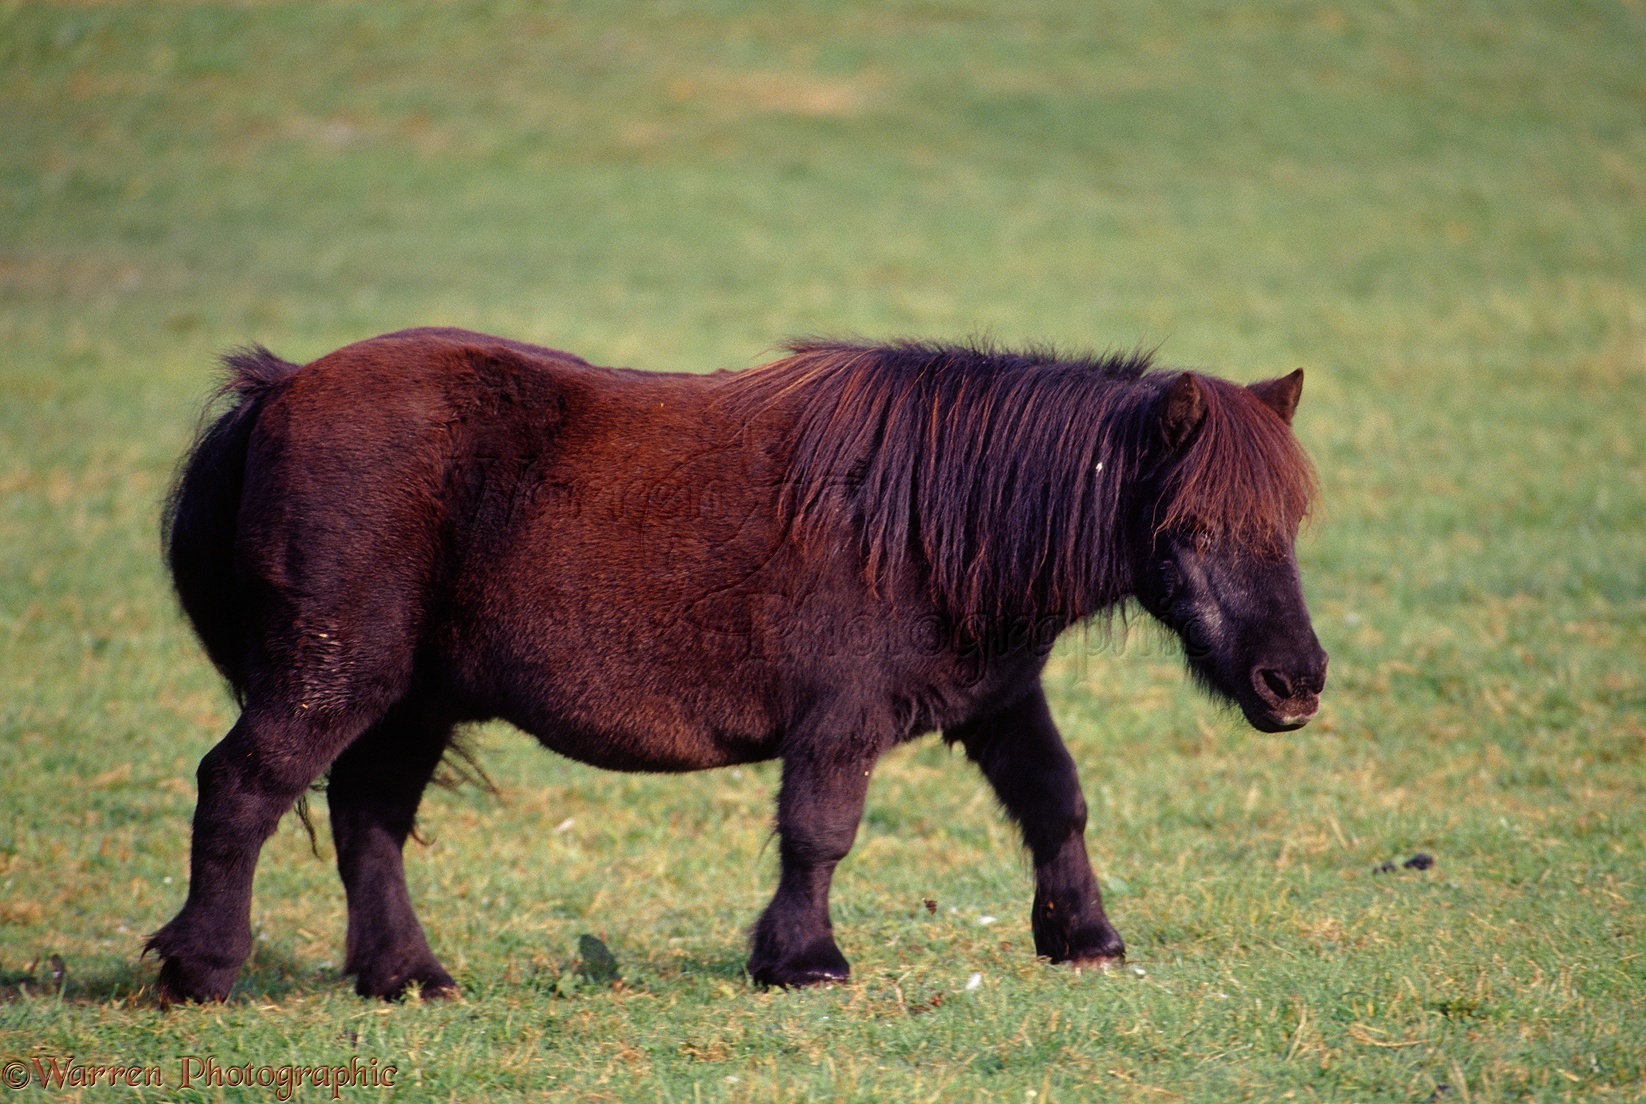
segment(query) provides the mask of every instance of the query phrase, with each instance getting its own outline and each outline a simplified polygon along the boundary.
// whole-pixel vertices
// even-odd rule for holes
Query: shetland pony
[[[1299,728],[1316,712],[1327,664],[1306,612],[1292,545],[1314,490],[1312,468],[1290,430],[1302,372],[1245,387],[1200,373],[1154,370],[1144,354],[1081,358],[926,343],[793,345],[788,357],[749,371],[698,376],[603,368],[547,348],[451,329],[416,329],[362,341],[299,368],[259,348],[227,356],[226,410],[207,422],[181,467],[164,514],[164,551],[184,612],[242,705],[238,722],[200,762],[187,903],[146,945],[159,954],[161,1001],[224,999],[253,944],[248,912],[258,852],[284,813],[323,773],[348,915],[346,965],[362,995],[450,994],[455,983],[431,952],[408,895],[401,854],[422,794],[460,725],[501,717],[565,756],[611,770],[673,772],[782,759],[776,820],[781,870],[775,895],[752,929],[748,970],[757,983],[796,986],[847,978],[827,908],[832,872],[853,843],[874,763],[887,749],[935,730],[966,751],[1020,827],[1034,866],[1033,935],[1039,956],[1076,965],[1120,959],[1125,945],[1105,915],[1085,847],[1086,803],[1039,683],[1050,646],[1062,630],[1134,600],[1181,638],[1192,675],[1266,732]]]

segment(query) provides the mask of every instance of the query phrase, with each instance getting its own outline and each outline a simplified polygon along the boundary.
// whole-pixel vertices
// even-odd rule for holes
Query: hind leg
[[[194,816],[188,897],[179,914],[151,937],[145,946],[162,957],[157,991],[161,1002],[224,1000],[252,947],[250,912],[253,877],[260,849],[285,813],[362,725],[300,714],[281,716],[284,710],[247,708],[230,732],[202,759],[198,771],[198,801]]]
[[[411,983],[419,983],[424,997],[455,995],[455,983],[434,957],[411,904],[403,867],[403,845],[413,826],[421,795],[432,777],[451,734],[451,722],[404,701],[340,756],[332,768],[327,792],[339,871],[346,890],[348,914],[345,972],[355,975],[360,995],[397,999]]]

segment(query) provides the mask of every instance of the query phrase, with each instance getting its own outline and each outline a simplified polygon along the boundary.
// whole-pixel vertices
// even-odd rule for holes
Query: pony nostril
[[[1286,677],[1280,672],[1274,669],[1262,669],[1257,673],[1262,683],[1274,696],[1275,700],[1284,701],[1292,697],[1292,687]]]

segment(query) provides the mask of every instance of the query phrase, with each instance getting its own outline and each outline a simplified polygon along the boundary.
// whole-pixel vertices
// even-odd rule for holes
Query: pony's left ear
[[[1304,376],[1304,370],[1300,368],[1285,376],[1248,385],[1248,389],[1279,415],[1287,424],[1291,424],[1301,393]]]

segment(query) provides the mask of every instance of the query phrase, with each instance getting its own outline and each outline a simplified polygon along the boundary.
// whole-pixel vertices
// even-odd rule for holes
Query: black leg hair
[[[452,724],[415,701],[402,701],[338,758],[332,769],[327,792],[338,867],[347,894],[348,920],[345,972],[354,975],[360,995],[397,999],[411,983],[419,983],[423,997],[455,995],[455,983],[432,954],[409,897],[403,863],[403,844],[413,828],[418,804],[450,739]]]
[[[357,720],[311,711],[259,708],[249,704],[228,734],[202,760],[197,771],[198,799],[194,816],[188,896],[180,912],[149,939],[145,947],[161,955],[158,995],[161,1002],[224,1000],[252,947],[250,908],[254,873],[260,850],[282,817],[364,725]]]
[[[1034,865],[1036,887],[1031,922],[1037,953],[1055,962],[1106,962],[1124,958],[1124,943],[1105,915],[1084,842],[1087,811],[1075,766],[1050,716],[1043,691],[1037,684],[1029,694],[995,715],[947,733],[948,740],[961,743],[969,757],[977,763],[1009,815],[1019,824]]]
[[[874,755],[827,758],[799,749],[785,754],[778,806],[781,872],[777,892],[752,931],[748,971],[757,984],[797,986],[843,981],[849,976],[849,965],[833,939],[828,900],[833,871],[853,845],[862,814]]]

